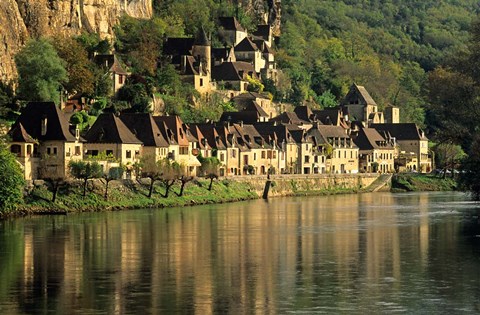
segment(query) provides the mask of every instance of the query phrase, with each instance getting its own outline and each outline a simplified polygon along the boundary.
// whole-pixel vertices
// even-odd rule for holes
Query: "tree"
[[[93,96],[95,79],[93,62],[89,59],[87,50],[75,39],[68,37],[57,36],[54,41],[55,47],[60,58],[62,58],[65,62],[69,80],[64,86],[68,93],[71,94],[79,93]]]
[[[213,181],[218,178],[219,167],[221,163],[220,162],[217,157],[212,157],[204,158],[200,156],[199,158],[198,158],[201,164],[201,169],[200,167],[201,173],[205,175],[205,178],[210,180],[208,190],[211,191],[213,185]]]
[[[165,188],[165,193],[163,196],[164,198],[168,198],[170,190],[173,185],[177,179],[180,172],[180,166],[177,162],[172,162],[168,159],[163,159],[159,161],[158,162],[159,166],[161,170],[161,174],[160,181],[164,184]]]
[[[148,155],[143,157],[140,164],[142,177],[150,179],[149,192],[147,197],[150,199],[153,193],[155,181],[159,181],[161,178],[162,173],[160,167],[159,163],[156,161],[155,156],[151,155]]]
[[[65,182],[64,178],[58,175],[57,172],[49,170],[48,165],[49,159],[51,159],[51,157],[47,156],[43,158],[42,159],[39,166],[39,177],[49,184],[48,188],[50,189],[52,193],[52,198],[50,202],[55,203],[57,196],[57,195],[59,188],[65,184]]]
[[[177,178],[180,182],[181,183],[180,190],[178,193],[176,193],[179,197],[183,196],[184,188],[188,182],[192,181],[195,178],[192,176],[190,176],[186,174],[186,167],[182,165],[179,165],[178,171]]]
[[[26,45],[15,57],[15,61],[18,72],[18,85],[17,94],[20,99],[31,101],[52,101],[59,102],[60,91],[62,84],[68,82],[67,72],[65,68],[65,62],[60,58],[52,45],[45,39],[30,40]]]
[[[23,196],[22,191],[25,184],[22,171],[19,164],[14,157],[9,151],[5,144],[0,144],[0,213],[8,213],[14,211],[23,201]]]
[[[101,165],[96,162],[74,161],[69,161],[69,169],[72,176],[78,179],[83,180],[83,197],[87,196],[86,195],[86,191],[88,180],[95,178],[100,178],[102,175],[102,169]]]
[[[105,182],[105,192],[104,196],[105,200],[108,200],[108,191],[109,183],[113,180],[118,180],[122,178],[124,170],[123,167],[119,167],[111,167],[108,172],[109,173],[103,174],[103,178]]]
[[[450,168],[452,171],[452,178],[454,175],[454,171],[457,165],[459,165],[461,161],[465,156],[465,153],[460,146],[450,143],[441,143],[433,147],[433,151],[435,152],[436,165],[442,168],[443,177],[445,178],[447,169]]]

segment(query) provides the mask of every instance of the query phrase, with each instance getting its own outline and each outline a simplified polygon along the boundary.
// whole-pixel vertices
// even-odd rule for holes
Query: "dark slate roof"
[[[152,115],[147,113],[122,113],[119,118],[139,140],[142,141],[145,146],[168,147],[169,144],[163,133],[160,130],[154,120]]]
[[[377,105],[366,89],[362,86],[356,85],[357,84],[352,84],[349,91],[345,97],[341,104],[344,105],[355,104],[355,100],[356,102],[357,100],[360,105]]]
[[[270,122],[261,122],[263,123],[258,123],[254,124],[254,126],[260,135],[265,136],[274,136],[277,140],[278,144],[282,143],[283,142],[290,142],[294,141],[286,125],[278,124],[274,124]]]
[[[143,144],[116,115],[112,113],[104,113],[99,115],[97,119],[93,125],[87,133],[85,137],[86,141],[92,143],[108,143],[131,144]]]
[[[271,26],[267,24],[262,24],[264,25],[257,25],[257,30],[253,32],[253,35],[267,39],[271,35],[272,31],[271,30]]]
[[[243,122],[249,124],[253,123],[258,122],[259,117],[259,113],[256,111],[242,111],[238,112],[223,112],[219,120],[219,121],[224,122],[229,122],[236,123]]]
[[[163,123],[172,133],[174,138],[177,143],[182,146],[185,146],[189,144],[187,137],[187,129],[186,131],[187,126],[183,123],[179,116],[155,116],[154,119],[157,124],[160,128],[164,128]]]
[[[259,49],[255,43],[247,37],[246,37],[239,43],[234,48],[236,52],[254,52],[259,50]]]
[[[8,135],[13,142],[32,143],[36,143],[36,142],[27,132],[21,123],[15,124],[8,133]]]
[[[202,26],[198,31],[195,38],[194,44],[200,46],[210,46],[211,44],[211,43],[206,34],[205,30]]]
[[[73,134],[69,132],[69,124],[63,113],[60,110],[53,102],[30,102],[22,111],[16,122],[12,127],[12,133],[16,128],[17,130],[20,123],[23,127],[25,132],[32,138],[40,141],[57,140],[73,142],[77,140]],[[47,120],[47,127],[46,134],[42,136],[41,131],[42,121],[45,117]]]
[[[308,121],[305,121],[299,118],[296,113],[292,112],[285,112],[283,113],[270,119],[270,121],[276,121],[285,124],[301,125],[305,123],[308,123]]]
[[[256,78],[258,77],[252,64],[245,62],[225,62],[220,65],[213,67],[212,72],[212,79],[218,81],[243,81],[247,74],[253,77]]]
[[[294,109],[294,113],[296,114],[299,119],[306,121],[312,121],[314,117],[313,113],[311,110],[308,106],[296,106]]]
[[[343,115],[342,111],[338,108],[328,108],[330,109],[316,110],[312,111],[316,118],[322,122],[322,124],[327,125],[341,125],[342,121]]]
[[[215,125],[207,123],[203,124],[196,124],[196,125],[205,137],[210,147],[218,149],[223,150],[227,147],[226,146],[222,139],[221,140],[215,126]]]
[[[388,141],[376,130],[372,128],[362,128],[358,131],[358,135],[355,137],[354,141],[361,151],[369,151],[375,149],[394,149],[393,144]]]
[[[254,101],[252,101],[242,110],[247,111],[253,111],[257,112],[260,117],[266,117],[268,118],[269,116],[263,108]]]
[[[211,50],[213,58],[217,60],[221,59],[225,60],[229,58],[231,52],[231,48],[224,47],[226,48],[212,48]]]
[[[399,123],[397,124],[388,123],[384,124],[371,124],[370,127],[376,129],[377,131],[381,131],[388,132],[391,136],[396,138],[396,140],[428,140],[425,135],[423,131],[414,123]]]
[[[128,73],[125,69],[120,60],[116,55],[112,54],[107,54],[103,55],[96,55],[94,58],[96,64],[107,68],[113,73],[127,75]]]
[[[191,55],[192,48],[195,42],[195,38],[167,38],[167,39],[163,46],[163,51],[165,55],[176,56],[187,55]]]
[[[225,30],[236,31],[240,31],[245,32],[245,30],[235,17],[219,17],[220,26],[224,28]]]
[[[344,128],[340,126],[322,125],[316,125],[315,128],[317,128],[322,135],[326,138],[331,138],[335,137],[336,138],[349,138]]]
[[[254,42],[254,43],[263,54],[274,54],[273,50],[269,47],[263,39],[257,39],[252,41]]]

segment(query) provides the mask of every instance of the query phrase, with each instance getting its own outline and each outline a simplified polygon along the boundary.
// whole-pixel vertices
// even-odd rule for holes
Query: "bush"
[[[0,213],[7,213],[15,210],[19,204],[23,202],[22,190],[25,184],[22,171],[14,156],[9,151],[6,146],[2,144],[0,147]]]

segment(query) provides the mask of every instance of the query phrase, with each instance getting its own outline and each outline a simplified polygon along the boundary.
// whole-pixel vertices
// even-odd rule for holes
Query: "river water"
[[[480,234],[471,223],[476,221],[480,206],[469,201],[463,193],[443,193],[410,193],[402,194],[380,193],[318,197],[284,198],[195,207],[36,217],[0,222],[0,314],[366,314],[400,313],[413,314],[480,314]]]

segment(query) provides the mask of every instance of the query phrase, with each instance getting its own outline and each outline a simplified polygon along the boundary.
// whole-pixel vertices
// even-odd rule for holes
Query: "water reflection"
[[[471,247],[461,232],[464,214],[476,205],[467,202],[461,193],[426,193],[403,194],[376,193],[357,195],[277,199],[191,208],[137,211],[34,218],[0,223],[0,312],[8,314],[41,314],[48,313],[71,314],[160,314],[183,313],[193,314],[242,313],[274,314],[294,311],[311,313],[386,312],[390,311],[419,312],[477,312],[480,292],[480,257],[478,247]]]

